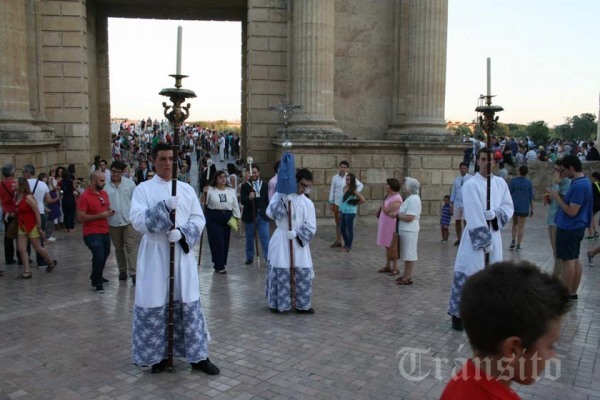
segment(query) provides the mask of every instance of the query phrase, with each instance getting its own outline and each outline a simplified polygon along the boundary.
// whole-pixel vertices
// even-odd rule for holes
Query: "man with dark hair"
[[[138,253],[137,268],[137,281],[133,314],[133,363],[139,366],[151,366],[151,373],[160,373],[167,368],[168,321],[169,307],[168,297],[169,281],[170,243],[174,243],[175,248],[174,269],[174,325],[173,348],[175,357],[185,357],[194,370],[200,370],[210,375],[219,375],[219,370],[208,358],[208,344],[209,336],[200,297],[198,270],[193,248],[198,242],[206,220],[194,189],[187,183],[177,181],[177,196],[172,196],[173,153],[171,145],[160,143],[152,148],[157,176],[140,184],[135,189],[131,205],[130,219],[134,229],[143,234]],[[171,217],[175,211],[175,227],[172,228]]]
[[[255,230],[258,235],[262,246],[264,258],[268,261],[269,235],[269,220],[266,214],[266,210],[269,203],[268,196],[268,188],[260,178],[260,167],[256,164],[252,164],[251,179],[241,185],[240,193],[241,203],[244,206],[241,218],[245,225],[246,243],[246,265],[252,265],[254,256]]]
[[[491,176],[490,201],[490,210],[486,210],[488,158],[494,155],[489,149],[482,149],[478,155],[479,172],[463,185],[463,201],[465,213],[466,227],[463,232],[455,261],[453,282],[449,304],[448,313],[452,318],[452,328],[458,331],[462,330],[460,307],[462,288],[466,279],[485,267],[485,255],[489,253],[489,263],[502,261],[502,243],[501,230],[508,222],[513,214],[513,203],[506,182],[501,177]]]
[[[457,240],[455,241],[454,246],[459,246],[463,230],[463,226],[464,214],[463,203],[462,186],[473,176],[468,174],[468,164],[462,161],[459,166],[460,174],[455,177],[451,191],[450,197],[451,211],[451,215],[453,215],[455,219],[455,228],[457,236]]]
[[[557,191],[549,191],[550,198],[558,203],[558,209],[555,220],[557,226],[556,237],[557,258],[563,261],[563,282],[571,294],[572,299],[577,299],[577,290],[582,276],[582,266],[579,260],[580,246],[585,234],[585,230],[591,223],[593,204],[593,196],[591,182],[583,173],[581,161],[574,155],[563,156],[561,165],[567,177],[571,179],[571,186],[563,199]]]
[[[140,184],[142,182],[146,181],[147,179],[148,172],[150,172],[150,168],[148,166],[148,162],[144,160],[140,161],[140,166],[138,170],[136,172],[136,184]]]
[[[596,147],[595,148],[594,143],[595,142],[591,141],[589,143],[589,147],[588,152],[586,156],[586,160],[589,161],[596,161],[600,160],[600,154]]]
[[[340,215],[339,208],[342,198],[344,188],[346,184],[345,179],[349,169],[349,161],[344,160],[339,163],[339,172],[332,179],[329,197],[329,203],[335,220],[336,228],[336,240],[330,247],[334,248],[337,247],[342,247],[341,239],[342,241],[340,226]],[[361,192],[363,188],[363,184],[356,178],[357,192]]]
[[[134,229],[129,218],[131,202],[136,185],[132,180],[122,175],[127,166],[122,161],[114,161],[111,165],[111,178],[105,187],[106,191],[115,214],[108,219],[110,238],[115,248],[118,270],[119,268],[119,281],[127,280],[128,270],[132,280],[132,284],[136,284],[136,269],[138,246],[140,237]]]
[[[535,265],[523,261],[497,263],[471,276],[464,285],[460,310],[466,332],[473,351],[473,357],[466,362],[461,370],[450,380],[441,396],[441,400],[486,399],[520,399],[510,387],[511,382],[529,385],[535,382],[546,365],[546,361],[556,356],[553,346],[560,337],[562,319],[569,309],[571,304],[568,291],[558,279],[539,271]]]
[[[299,169],[296,173],[296,193],[286,195],[276,192],[268,206],[267,215],[275,221],[277,227],[273,234],[269,244],[269,256],[267,274],[267,287],[266,292],[268,305],[271,311],[277,313],[291,310],[292,306],[291,299],[290,240],[293,244],[294,277],[295,287],[295,312],[303,314],[315,314],[312,305],[312,281],[314,276],[313,265],[309,245],[316,232],[317,227],[314,204],[306,195],[310,193],[312,187],[313,175],[308,169]],[[288,209],[288,203],[291,203],[292,221],[292,226],[289,226]]]

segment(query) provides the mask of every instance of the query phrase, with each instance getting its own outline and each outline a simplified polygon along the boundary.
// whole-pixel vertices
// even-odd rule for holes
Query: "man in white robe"
[[[513,202],[506,181],[500,177],[492,176],[491,181],[490,211],[486,211],[487,191],[487,160],[489,156],[487,149],[482,149],[479,154],[478,164],[480,172],[476,173],[472,178],[465,182],[462,189],[464,212],[466,227],[462,234],[455,262],[453,283],[450,298],[448,314],[452,316],[452,328],[462,332],[462,324],[460,320],[460,298],[462,294],[462,288],[467,278],[485,267],[485,254],[489,254],[489,264],[502,260],[502,245],[501,230],[509,221],[513,214]]]
[[[313,266],[309,243],[316,233],[316,217],[314,205],[310,199],[304,195],[309,193],[312,186],[312,173],[306,169],[301,169],[296,173],[297,193],[286,195],[279,193],[274,194],[267,209],[267,215],[275,220],[276,228],[269,243],[266,295],[270,310],[275,313],[292,310],[291,294],[290,267],[290,239],[293,244],[294,274],[295,284],[295,301],[294,308],[297,313],[314,314],[312,306],[312,281],[314,277]],[[291,201],[292,225],[290,229],[288,222],[288,200]]]
[[[219,370],[208,358],[208,344],[209,338],[201,302],[196,259],[192,251],[205,225],[205,218],[194,190],[190,185],[182,182],[177,182],[177,196],[171,196],[171,184],[173,155],[170,145],[160,143],[152,150],[157,175],[135,187],[130,211],[130,220],[134,228],[144,235],[139,247],[137,263],[137,280],[133,320],[133,363],[140,366],[152,366],[152,373],[162,372],[166,368],[168,333],[168,301],[170,242],[175,243],[174,305],[174,357],[185,357],[192,367],[211,375],[219,374]],[[171,229],[170,210],[176,210],[175,229]]]

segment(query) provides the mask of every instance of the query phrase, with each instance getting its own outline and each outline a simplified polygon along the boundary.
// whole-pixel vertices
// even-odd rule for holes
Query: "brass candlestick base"
[[[175,78],[175,88],[168,88],[162,89],[159,93],[160,95],[169,97],[173,105],[169,105],[165,102],[162,103],[164,110],[164,115],[172,125],[174,130],[174,137],[178,139],[178,131],[181,125],[189,116],[189,109],[191,106],[189,102],[186,106],[182,107],[182,103],[188,98],[196,98],[194,91],[186,89],[181,89],[182,85],[181,80],[186,77],[186,75],[168,75]]]

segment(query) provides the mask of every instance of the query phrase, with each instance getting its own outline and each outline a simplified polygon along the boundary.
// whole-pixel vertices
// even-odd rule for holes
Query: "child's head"
[[[450,197],[449,195],[445,195],[443,199],[444,204],[448,204],[450,201]]]
[[[546,360],[555,356],[553,345],[560,336],[561,317],[570,309],[570,295],[565,286],[556,278],[539,271],[536,266],[525,261],[496,263],[472,276],[466,282],[463,289],[460,311],[462,321],[474,353],[478,357],[504,361],[504,367],[512,367],[513,375],[506,378],[522,384],[531,384],[544,369]]]

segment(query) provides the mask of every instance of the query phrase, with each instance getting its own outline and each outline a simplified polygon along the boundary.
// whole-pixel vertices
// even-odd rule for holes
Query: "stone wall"
[[[297,168],[308,168],[313,172],[314,178],[311,198],[315,204],[317,217],[331,217],[328,202],[330,186],[333,177],[338,171],[339,163],[343,160],[350,162],[350,169],[364,185],[363,194],[368,202],[360,206],[359,215],[371,215],[376,213],[385,195],[385,186],[387,178],[395,178],[402,182],[405,177],[409,176],[418,180],[421,184],[422,216],[438,215],[440,204],[445,194],[449,194],[453,180],[458,171],[458,166],[463,159],[464,144],[452,144],[406,143],[398,141],[377,141],[356,140],[343,142],[333,141],[294,141],[293,151]],[[281,139],[273,143],[277,148],[277,159],[281,158]]]

